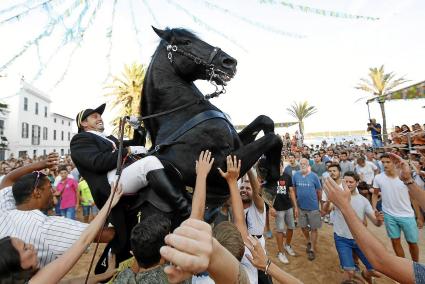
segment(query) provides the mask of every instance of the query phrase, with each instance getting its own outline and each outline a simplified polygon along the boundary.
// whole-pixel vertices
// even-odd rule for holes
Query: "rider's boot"
[[[188,201],[180,190],[172,185],[169,180],[166,174],[164,169],[156,169],[158,170],[153,170],[147,173],[147,180],[150,185],[155,192],[164,199],[176,209],[178,210],[183,218],[188,218],[191,210],[190,205]]]

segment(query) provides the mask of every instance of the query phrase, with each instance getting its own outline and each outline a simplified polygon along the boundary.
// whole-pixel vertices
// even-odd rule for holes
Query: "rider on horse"
[[[76,118],[78,134],[73,137],[70,144],[72,159],[81,174],[86,180],[92,192],[96,205],[101,208],[107,199],[110,189],[110,183],[116,179],[117,160],[120,158],[118,149],[120,141],[113,136],[107,136],[103,133],[104,129],[103,121],[101,116],[105,108],[105,103],[95,109],[86,109],[79,112]],[[125,194],[130,195],[132,200],[137,200],[137,192],[149,184],[154,191],[153,195],[158,195],[153,199],[151,193],[146,201],[162,211],[169,212],[170,208],[178,211],[183,218],[188,217],[190,213],[190,207],[188,202],[181,192],[170,183],[162,164],[155,156],[146,156],[137,160],[123,169],[120,180]],[[139,128],[134,133],[134,138],[123,143],[122,159],[131,154],[143,154],[147,152],[144,146],[145,137],[144,132]],[[118,247],[122,247],[127,241],[120,229],[125,225],[125,215],[123,211],[129,207],[118,207],[112,209],[111,220],[117,231],[116,237],[120,239]]]

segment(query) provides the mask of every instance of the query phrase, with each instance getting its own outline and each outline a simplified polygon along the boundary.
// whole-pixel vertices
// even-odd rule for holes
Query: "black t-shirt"
[[[280,177],[278,183],[277,189],[276,196],[273,206],[276,211],[283,211],[292,208],[292,204],[291,202],[289,188],[293,186],[292,183],[292,179],[289,175],[284,172]]]

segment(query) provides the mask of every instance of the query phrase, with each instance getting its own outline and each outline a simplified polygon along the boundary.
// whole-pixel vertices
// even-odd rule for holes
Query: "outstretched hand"
[[[348,204],[350,204],[351,194],[351,193],[344,181],[342,183],[343,187],[342,191],[340,187],[332,178],[328,177],[326,177],[324,183],[324,189],[329,200],[333,203],[339,208],[340,208]]]
[[[231,155],[227,156],[227,172],[223,172],[219,167],[218,169],[222,177],[224,178],[229,182],[237,181],[238,178],[240,173],[241,165],[241,160],[238,160],[236,156],[233,156],[233,160],[232,157]]]
[[[395,165],[400,179],[401,180],[404,182],[411,180],[412,178],[411,170],[408,162],[397,155],[393,153],[389,153],[391,159]]]
[[[45,168],[47,168],[53,171],[57,170],[57,169],[59,162],[59,154],[55,152],[51,152],[53,153],[49,153],[46,160],[45,161]]]
[[[213,252],[213,245],[212,230],[210,225],[202,221],[194,219],[188,219],[181,224],[173,233],[166,236],[165,241],[167,246],[163,246],[160,250],[160,255],[165,259],[173,264],[168,266],[164,270],[168,277],[169,283],[179,283],[197,273],[206,271],[209,265],[211,256]]]
[[[214,158],[211,157],[212,153],[208,150],[204,151],[202,151],[199,156],[199,158],[196,162],[196,173],[199,177],[200,176],[206,177],[210,171],[213,163],[214,162]]]
[[[264,271],[266,268],[267,263],[268,259],[263,248],[262,247],[260,242],[257,238],[250,235],[248,235],[247,240],[248,241],[244,242],[246,247],[250,250],[251,254],[251,256],[249,255],[245,255],[248,259],[253,265],[255,267],[260,270]]]
[[[119,201],[122,195],[123,195],[122,186],[120,183],[116,188],[114,182],[112,182],[111,185],[111,192],[109,197],[106,203],[104,204],[109,204],[109,202],[111,201],[112,195],[113,197],[111,205],[111,208],[113,208]],[[113,196],[113,192],[115,189],[115,193]]]

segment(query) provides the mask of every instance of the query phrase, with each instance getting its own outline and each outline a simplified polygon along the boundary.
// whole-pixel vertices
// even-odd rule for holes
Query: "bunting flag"
[[[208,30],[208,31],[213,32],[219,35],[235,45],[236,46],[243,50],[243,51],[248,52],[245,48],[236,42],[236,41],[225,34],[212,27],[203,21],[203,20],[196,16],[192,14],[186,9],[176,2],[172,0],[167,0],[167,2],[173,5],[180,10],[192,18],[192,21],[203,27]]]
[[[1,25],[8,22],[16,20],[20,20],[23,17],[27,15],[32,11],[36,10],[40,8],[43,8],[51,2],[57,0],[48,0],[44,2],[43,2],[24,11],[15,15],[5,19],[0,22],[0,26]]]
[[[49,90],[48,92],[50,92],[53,90],[63,81],[67,74],[73,57],[76,52],[81,46],[81,44],[87,31],[92,25],[100,8],[103,3],[104,0],[98,0],[98,3],[94,9],[90,17],[90,19],[85,27],[81,27],[81,32],[75,43],[77,43],[76,44],[69,57],[68,60],[67,64],[64,70],[64,71],[60,77],[55,83]]]
[[[1,72],[11,65],[14,61],[22,55],[31,47],[36,44],[43,38],[51,35],[55,27],[58,23],[62,21],[66,14],[71,14],[80,4],[80,0],[76,0],[73,4],[60,15],[55,18],[51,21],[49,23],[44,29],[45,30],[33,39],[26,42],[22,49],[4,64],[0,67],[0,72]]]
[[[274,123],[274,127],[277,128],[287,128],[296,124],[298,124],[298,122],[282,122],[278,123]],[[234,125],[234,128],[239,131],[244,129],[248,125]]]
[[[132,0],[129,0],[129,3],[131,14],[133,28],[135,32],[136,41],[139,49],[142,54],[142,45],[140,41],[140,35],[139,37],[140,31],[137,26],[135,18],[133,4]]]
[[[264,30],[270,32],[284,36],[288,37],[301,39],[307,37],[304,35],[298,34],[284,31],[264,24],[260,22],[256,21],[254,21],[246,17],[242,16],[239,15],[225,8],[219,6],[208,1],[204,0],[204,4],[209,8],[212,8],[218,10],[227,14],[231,16],[239,19],[251,25]]]
[[[110,25],[107,29],[106,36],[108,39],[108,50],[106,56],[106,58],[108,62],[108,70],[104,83],[111,77],[111,58],[112,44],[113,44],[112,40],[113,32],[113,28],[115,17],[116,8],[117,0],[114,0]]]
[[[60,50],[69,43],[77,38],[78,38],[77,35],[81,35],[82,30],[81,23],[83,18],[87,12],[89,8],[89,6],[88,1],[85,1],[85,5],[78,18],[74,24],[71,28],[66,28],[62,43],[58,45],[58,46],[55,50],[49,57],[45,63],[41,63],[39,69],[36,74],[30,82],[32,84],[39,79],[45,69],[50,63]],[[39,61],[41,60],[39,57]]]
[[[151,16],[154,21],[156,26],[159,27],[160,25],[160,24],[155,15],[153,12],[153,11],[150,6],[147,2],[146,0],[143,0],[143,2]]]
[[[307,6],[294,4],[289,2],[284,1],[266,0],[260,0],[260,3],[275,4],[280,4],[288,8],[306,13],[316,14],[317,15],[326,16],[345,19],[350,19],[363,20],[376,21],[380,19],[378,17],[374,17],[358,15],[351,14],[343,12],[326,10]]]

